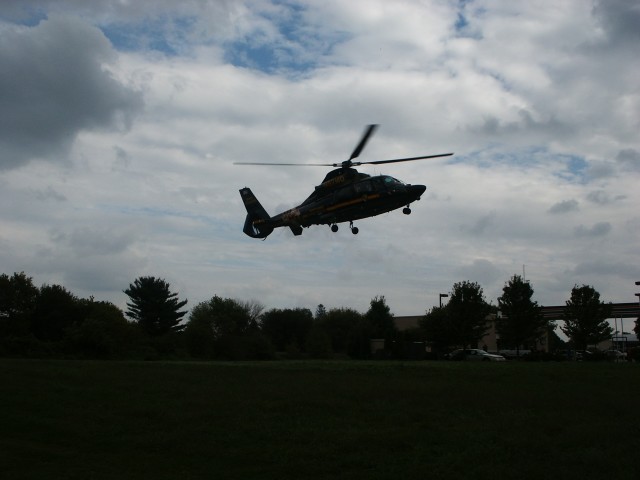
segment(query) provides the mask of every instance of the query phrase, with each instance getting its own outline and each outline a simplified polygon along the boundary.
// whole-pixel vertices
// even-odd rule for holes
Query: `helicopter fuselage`
[[[245,165],[269,165],[284,166],[299,165],[340,167],[329,172],[322,182],[306,200],[296,207],[271,217],[262,206],[250,189],[246,187],[239,191],[247,211],[243,231],[247,235],[253,238],[266,238],[277,227],[289,227],[295,235],[301,235],[303,228],[313,225],[328,224],[333,232],[338,231],[338,223],[349,222],[352,233],[357,234],[359,230],[353,225],[353,221],[378,215],[403,207],[403,213],[411,214],[409,205],[420,198],[427,188],[423,185],[408,185],[388,175],[371,176],[359,172],[352,167],[362,165],[377,165],[437,158],[451,156],[453,153],[370,161],[355,161],[378,126],[374,124],[367,126],[361,138],[348,160],[338,163],[311,163],[307,164],[291,163],[234,162]]]
[[[324,180],[304,202],[293,208],[272,217],[265,216],[266,212],[260,215],[251,215],[250,204],[259,204],[249,189],[245,188],[241,192],[249,213],[246,220],[244,232],[251,237],[264,238],[277,227],[289,227],[295,235],[300,235],[305,227],[324,224],[331,225],[333,232],[337,231],[337,223],[351,222],[352,233],[357,233],[358,229],[352,225],[353,221],[374,216],[400,208],[405,207],[404,213],[410,213],[409,204],[419,199],[426,189],[425,185],[408,185],[388,175],[371,176],[358,172],[352,168],[339,168],[327,174]]]

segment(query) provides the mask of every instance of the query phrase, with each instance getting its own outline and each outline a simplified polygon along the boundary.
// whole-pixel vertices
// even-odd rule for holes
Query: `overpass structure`
[[[634,303],[620,303],[612,304],[612,309],[611,318],[634,318],[636,319],[640,317],[640,307],[639,303],[632,302]],[[562,320],[565,306],[542,306],[542,312],[544,317],[549,320]]]
[[[612,313],[610,318],[632,318],[636,319],[640,317],[640,304],[635,303],[622,303],[612,304]],[[401,331],[419,327],[420,320],[424,318],[424,315],[416,315],[414,316],[394,316],[394,322],[397,328]],[[563,320],[563,314],[566,306],[542,306],[542,313],[546,320]]]

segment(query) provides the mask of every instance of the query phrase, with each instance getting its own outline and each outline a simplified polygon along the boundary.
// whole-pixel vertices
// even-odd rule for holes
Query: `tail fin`
[[[249,188],[246,187],[240,190],[240,193],[246,209],[248,213],[245,220],[243,231],[245,234],[253,238],[266,238],[274,229],[270,222],[270,217],[266,211]]]

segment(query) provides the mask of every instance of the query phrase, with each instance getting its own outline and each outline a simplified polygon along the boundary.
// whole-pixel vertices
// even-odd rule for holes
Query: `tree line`
[[[554,321],[544,317],[541,306],[533,299],[534,290],[530,282],[526,281],[520,275],[514,275],[506,283],[495,307],[487,303],[479,284],[467,281],[454,284],[449,301],[445,307],[435,307],[428,311],[421,323],[421,327],[435,352],[441,354],[450,350],[452,344],[464,348],[475,347],[486,334],[489,328],[486,318],[493,313],[495,329],[498,336],[500,348],[515,350],[538,350],[543,338],[551,340],[551,349],[560,347],[563,342],[554,333],[556,326]],[[599,293],[590,285],[575,285],[565,305],[561,330],[569,339],[572,347],[579,350],[584,350],[589,346],[610,338],[613,332],[607,320],[611,315],[612,305],[601,302]]]
[[[321,303],[314,312],[307,308],[267,309],[257,301],[244,301],[216,295],[186,311],[187,300],[181,300],[164,279],[148,276],[139,277],[124,290],[129,299],[125,312],[110,302],[79,298],[60,285],[34,286],[32,278],[23,273],[0,274],[0,356],[83,358],[174,358],[219,359],[327,358],[339,356],[353,358],[371,358],[371,339],[384,339],[384,347],[375,355],[386,358],[405,358],[410,354],[408,347],[414,342],[427,342],[437,354],[459,347],[476,346],[488,329],[488,315],[497,314],[495,325],[505,348],[534,348],[541,337],[550,333],[555,326],[541,315],[541,307],[532,299],[533,287],[516,274],[506,283],[497,306],[488,303],[479,284],[467,281],[454,284],[448,304],[428,310],[416,328],[399,332],[384,296],[375,296],[364,314],[348,307],[327,309]],[[563,331],[579,349],[608,338],[612,333],[607,321],[611,306],[600,301],[598,292],[590,286],[575,286],[567,303]]]

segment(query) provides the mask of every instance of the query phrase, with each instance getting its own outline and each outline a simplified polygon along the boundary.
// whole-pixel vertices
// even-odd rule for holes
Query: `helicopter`
[[[374,124],[367,126],[360,140],[348,160],[338,163],[281,163],[233,162],[238,165],[315,166],[338,167],[328,173],[320,185],[316,186],[314,192],[298,206],[271,217],[257,199],[249,187],[244,187],[239,191],[247,212],[243,232],[250,237],[264,239],[279,227],[289,227],[295,236],[301,235],[304,228],[314,225],[329,225],[333,233],[337,232],[339,223],[348,222],[352,233],[358,235],[359,229],[352,223],[357,220],[371,217],[403,207],[403,213],[407,215],[411,214],[410,203],[419,200],[427,187],[423,185],[409,185],[389,175],[372,176],[357,171],[353,166],[387,164],[451,156],[453,153],[364,162],[354,161],[360,154],[378,125]]]

